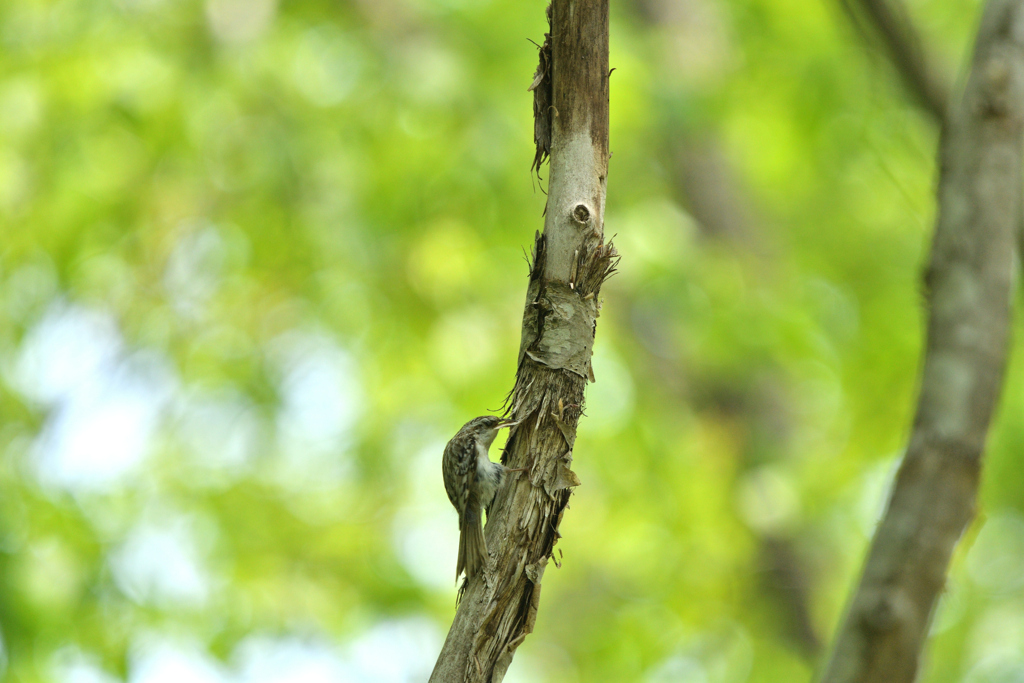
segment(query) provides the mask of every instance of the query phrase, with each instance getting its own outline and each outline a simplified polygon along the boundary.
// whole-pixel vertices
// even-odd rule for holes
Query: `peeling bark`
[[[550,154],[550,178],[544,232],[536,236],[525,309],[517,375],[508,411],[520,423],[512,430],[502,459],[510,468],[527,467],[529,471],[508,477],[490,508],[485,533],[491,556],[487,570],[467,582],[453,623],[429,681],[436,682],[501,682],[516,650],[535,626],[544,572],[559,536],[558,528],[572,489],[581,483],[571,468],[577,424],[583,408],[585,384],[594,379],[590,364],[602,283],[614,270],[618,255],[611,244],[604,244],[603,223],[608,152],[608,0],[555,0],[548,11],[551,30],[540,50],[539,65],[533,80],[536,154],[534,169]]]
[[[911,682],[915,678],[931,618],[957,541],[973,516],[987,431],[1002,387],[1008,344],[1014,236],[1022,210],[1021,156],[1024,121],[1024,3],[1019,0],[989,0],[976,43],[971,73],[961,103],[949,112],[942,136],[938,219],[930,264],[925,277],[929,303],[927,345],[917,413],[910,441],[885,514],[875,534],[859,586],[852,599],[823,679],[825,683]]]

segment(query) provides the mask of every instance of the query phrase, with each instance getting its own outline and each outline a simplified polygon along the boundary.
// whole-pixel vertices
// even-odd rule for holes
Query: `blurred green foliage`
[[[544,3],[506,0],[4,0],[0,8],[0,621],[5,677],[12,681],[409,681],[426,679],[454,611],[457,526],[440,479],[443,442],[468,418],[499,407],[512,385],[526,277],[522,252],[542,224],[543,184],[532,178],[531,78],[544,28]],[[573,462],[582,480],[562,524],[561,569],[548,571],[537,630],[518,651],[508,681],[807,681],[842,611],[912,420],[921,344],[920,272],[932,229],[937,130],[905,95],[882,53],[867,46],[836,2],[807,0],[623,0],[612,3],[611,159],[606,227],[624,255],[619,274],[605,288],[591,387]],[[925,682],[1020,680],[1024,664],[1024,391],[1019,343],[987,458],[981,515],[959,551],[935,621]],[[915,0],[910,7],[929,45],[952,73],[968,52],[979,4]]]

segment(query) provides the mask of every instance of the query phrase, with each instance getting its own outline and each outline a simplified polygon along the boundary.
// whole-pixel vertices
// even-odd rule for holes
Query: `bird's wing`
[[[474,496],[476,489],[476,450],[474,444],[474,440],[461,433],[456,435],[446,446],[443,461],[445,488],[450,501],[459,513],[461,529],[464,515],[467,509],[474,510],[479,509],[479,501],[471,500]]]

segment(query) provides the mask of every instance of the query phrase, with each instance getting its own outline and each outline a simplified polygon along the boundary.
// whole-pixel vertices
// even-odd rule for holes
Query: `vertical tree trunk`
[[[429,681],[434,682],[501,682],[517,648],[535,626],[544,571],[559,535],[558,527],[572,488],[580,483],[571,469],[572,451],[588,378],[602,281],[613,271],[617,256],[613,246],[604,244],[603,223],[608,152],[608,0],[554,0],[548,11],[551,31],[541,50],[539,66],[531,89],[535,98],[537,165],[550,154],[550,178],[544,232],[536,237],[524,315],[516,383],[511,397],[510,414],[522,423],[513,428],[502,459],[511,467],[529,467],[529,472],[509,476],[489,511],[485,534],[491,558],[488,568],[467,583],[456,616]]]
[[[898,473],[887,510],[875,534],[859,586],[853,597],[822,681],[829,683],[910,683],[915,678],[933,610],[943,585],[954,546],[974,513],[983,450],[989,424],[1001,390],[1008,344],[1014,234],[1021,217],[1021,162],[1024,119],[1024,4],[1021,0],[990,0],[979,29],[971,71],[962,101],[948,113],[942,134],[938,218],[930,266],[925,278],[929,302],[927,345],[917,414],[906,455]]]

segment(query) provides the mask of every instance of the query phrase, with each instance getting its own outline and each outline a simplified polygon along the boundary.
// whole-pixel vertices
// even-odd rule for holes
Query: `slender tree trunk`
[[[885,514],[875,534],[859,586],[853,596],[822,681],[827,683],[910,682],[915,678],[933,610],[942,589],[953,549],[973,515],[987,430],[1002,387],[1010,323],[1010,300],[1015,232],[1021,217],[1021,163],[1024,114],[1024,4],[1023,0],[989,0],[976,42],[973,64],[962,101],[948,112],[941,137],[938,219],[930,265],[925,277],[929,304],[927,344],[918,408],[912,434]]]
[[[522,423],[513,428],[502,459],[510,467],[528,467],[530,471],[508,477],[489,511],[485,534],[491,558],[488,568],[464,585],[464,593],[451,628],[429,681],[434,682],[501,682],[517,648],[535,626],[543,576],[558,536],[558,527],[572,489],[581,483],[571,469],[573,446],[588,379],[602,281],[613,271],[617,256],[613,246],[604,244],[603,225],[608,149],[608,0],[555,0],[549,8],[550,33],[541,50],[539,66],[531,89],[535,99],[537,166],[550,154],[550,180],[544,232],[536,237],[524,315],[516,381],[511,398],[510,414]]]

